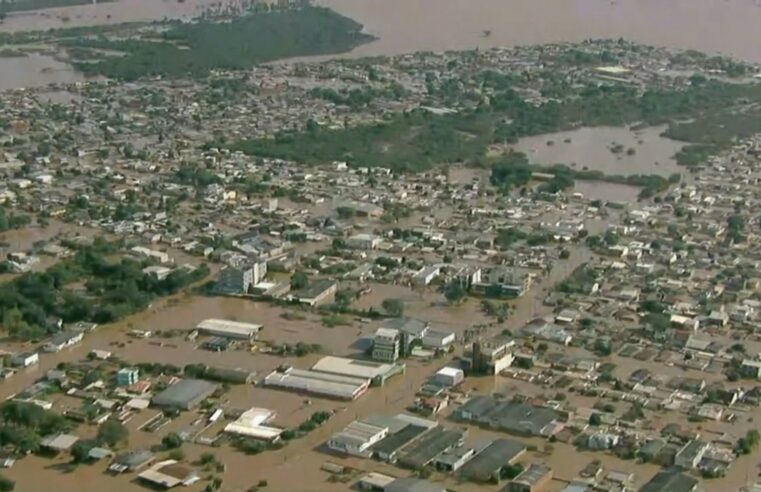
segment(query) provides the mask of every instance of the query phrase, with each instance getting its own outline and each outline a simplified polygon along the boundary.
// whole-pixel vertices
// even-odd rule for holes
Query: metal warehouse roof
[[[399,461],[404,465],[415,469],[424,466],[441,454],[461,442],[465,434],[464,431],[457,429],[446,429],[438,427],[424,434],[403,449],[403,454]]]
[[[270,386],[274,386],[326,396],[345,399],[355,399],[365,392],[369,385],[369,381],[363,378],[351,377],[293,368],[286,372],[274,372],[265,377],[264,384]]]
[[[463,478],[479,481],[486,481],[496,472],[502,467],[516,459],[526,448],[522,441],[507,439],[497,439],[491,443],[480,452],[471,460],[462,467],[460,474]]]
[[[195,403],[195,400],[203,399],[214,393],[217,389],[218,385],[207,381],[192,379],[183,379],[167,388],[152,399],[152,404],[157,406],[172,407],[186,407]]]
[[[218,319],[207,319],[197,324],[196,328],[203,331],[208,331],[216,333],[223,333],[225,332],[237,335],[246,336],[253,336],[261,330],[262,325],[250,323]]]
[[[423,427],[410,424],[397,432],[390,434],[372,446],[372,450],[378,453],[390,455],[398,450],[417,437],[428,429]]]
[[[395,366],[391,364],[383,364],[375,362],[344,358],[332,356],[325,356],[312,366],[313,371],[344,375],[369,379],[381,377],[393,370]]]
[[[251,408],[245,412],[235,421],[226,425],[224,429],[225,432],[253,437],[258,439],[269,440],[274,440],[282,434],[283,429],[263,425],[274,417],[274,412],[270,410],[261,408]]]

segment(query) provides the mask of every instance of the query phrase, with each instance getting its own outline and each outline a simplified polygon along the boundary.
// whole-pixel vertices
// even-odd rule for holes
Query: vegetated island
[[[43,43],[65,49],[74,68],[89,76],[101,76],[130,81],[145,77],[161,76],[174,78],[203,76],[212,70],[245,70],[257,64],[295,57],[343,53],[375,38],[362,32],[362,25],[327,8],[295,5],[283,9],[259,6],[269,4],[257,4],[256,8],[233,14],[215,15],[207,14],[191,22],[169,21],[150,23],[127,23],[110,26],[81,27],[38,33],[28,33],[0,36],[0,43],[11,44]]]

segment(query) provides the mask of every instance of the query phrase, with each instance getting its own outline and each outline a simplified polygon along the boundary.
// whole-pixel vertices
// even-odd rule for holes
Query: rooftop
[[[496,472],[501,468],[510,463],[523,453],[527,447],[521,442],[516,440],[504,439],[497,439],[490,444],[461,468],[460,473],[463,478],[478,481],[487,481]]]
[[[693,492],[698,484],[698,480],[682,473],[677,470],[666,470],[658,473],[654,476],[644,485],[639,490],[639,492]]]
[[[207,319],[201,322],[195,327],[200,330],[219,332],[230,332],[228,333],[244,336],[252,336],[259,332],[262,328],[262,325],[236,321],[217,319]]]
[[[189,379],[183,379],[167,388],[152,399],[151,403],[156,406],[165,407],[185,408],[194,406],[204,399],[212,395],[220,385],[203,380]]]

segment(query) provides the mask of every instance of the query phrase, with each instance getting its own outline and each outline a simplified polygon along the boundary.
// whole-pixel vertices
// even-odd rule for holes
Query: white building
[[[371,250],[376,248],[380,244],[382,240],[378,237],[370,234],[356,234],[346,239],[346,246],[353,249],[364,250]]]
[[[142,270],[142,273],[146,275],[155,277],[158,280],[163,280],[168,277],[172,270],[168,267],[157,265],[153,265],[147,267]]]
[[[330,450],[356,456],[369,457],[371,453],[369,450],[374,444],[385,438],[388,434],[389,428],[383,427],[360,421],[354,421],[347,426],[344,430],[334,435],[328,440],[327,444]]]
[[[163,264],[169,263],[171,262],[171,258],[169,254],[165,252],[150,249],[145,247],[140,246],[134,246],[131,250],[134,254],[148,258]]]
[[[441,267],[438,265],[432,265],[423,268],[413,276],[413,282],[419,286],[426,286],[430,284],[436,277],[438,277],[441,271]]]
[[[449,387],[454,387],[461,383],[464,379],[464,373],[462,369],[451,367],[445,367],[436,372],[433,378],[434,381],[442,386]]]
[[[35,365],[39,363],[39,354],[35,352],[25,352],[23,353],[16,354],[11,357],[11,364],[15,366],[24,367],[29,367]]]
[[[59,333],[54,336],[47,342],[43,346],[43,350],[47,352],[59,352],[65,348],[70,347],[79,343],[83,340],[84,332],[77,332],[67,331]]]
[[[275,413],[270,410],[262,408],[251,408],[245,412],[235,421],[225,426],[224,431],[228,433],[269,441],[277,440],[282,433],[283,429],[263,425],[275,418]]]
[[[320,372],[312,370],[305,370],[292,368],[282,371],[274,371],[264,378],[264,385],[276,387],[298,392],[319,395],[324,397],[348,400],[357,399],[367,391],[370,383],[369,379]]]
[[[196,328],[200,332],[208,335],[247,340],[255,338],[258,333],[262,328],[262,325],[229,320],[215,319],[209,319],[199,322]]]

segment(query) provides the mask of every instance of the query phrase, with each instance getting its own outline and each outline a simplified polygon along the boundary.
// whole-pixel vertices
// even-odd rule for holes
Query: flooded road
[[[656,174],[666,177],[673,173],[684,172],[672,158],[684,144],[659,136],[663,128],[649,128],[644,130],[632,131],[626,128],[596,127],[523,138],[512,148],[526,154],[531,163],[545,165],[564,164],[578,170],[595,170],[611,175]]]
[[[761,4],[755,0],[430,0],[318,0],[319,4],[327,6],[364,24],[367,32],[379,38],[377,42],[356,48],[354,56],[398,54],[423,50],[438,51],[538,44],[556,42],[577,42],[592,38],[622,38],[647,44],[728,54],[757,62],[761,61],[761,52],[757,49],[761,36],[757,28],[761,20]]]

